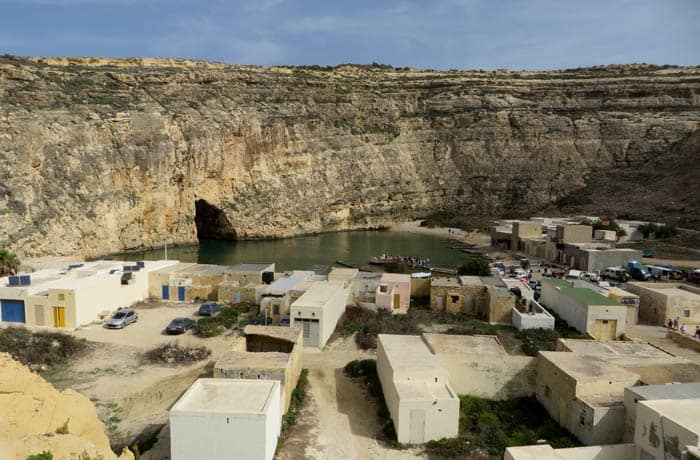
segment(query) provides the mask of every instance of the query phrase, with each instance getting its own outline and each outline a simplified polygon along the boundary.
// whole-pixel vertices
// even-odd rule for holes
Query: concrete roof
[[[700,398],[700,382],[693,382],[689,383],[649,385],[630,387],[628,390],[641,399],[647,400],[670,399],[691,399]]]
[[[654,364],[654,362],[647,364],[644,360],[640,360],[638,366],[625,366],[629,371],[634,372],[640,375],[640,380],[647,385],[656,385],[674,382],[683,383],[697,382],[700,381],[700,365],[676,358],[674,361],[667,364]]]
[[[575,339],[559,338],[558,343],[574,353],[580,354],[595,355],[603,358],[607,358],[613,356],[625,356],[649,358],[657,358],[668,359],[673,356],[657,348],[645,343],[640,343],[617,341],[611,341],[601,342],[596,340],[582,339]]]
[[[333,283],[323,282],[315,282],[305,291],[303,295],[296,300],[292,305],[294,307],[303,307],[322,308],[332,298],[344,289],[342,285]]]
[[[647,406],[664,417],[680,425],[694,433],[700,433],[700,421],[695,410],[689,408],[700,407],[700,399],[691,399],[687,400],[667,400],[641,401],[640,404]]]
[[[327,274],[330,276],[338,276],[350,278],[354,277],[360,270],[356,268],[347,268],[335,267]]]
[[[241,272],[260,272],[264,271],[270,267],[274,263],[241,263],[243,264],[238,264],[230,268],[232,271]]]
[[[485,355],[505,355],[507,353],[496,336],[490,335],[456,335],[429,333],[423,333],[423,338],[434,354],[460,354],[465,353]]]
[[[462,285],[469,286],[482,286],[483,284],[481,277],[477,276],[461,276],[460,275],[459,280]]]
[[[268,293],[274,294],[278,294],[282,295],[295,288],[299,284],[303,282],[307,279],[307,276],[303,274],[292,274],[292,275],[280,277],[268,286],[265,290]]]
[[[409,374],[415,370],[419,371],[434,370],[443,373],[447,371],[431,352],[427,345],[420,336],[408,335],[401,335],[379,334],[377,339],[380,341],[394,372],[399,371],[404,374]]]
[[[427,383],[422,381],[410,381],[400,380],[394,382],[401,403],[412,401],[421,401],[441,399],[451,399],[456,397],[446,384]]]
[[[411,279],[410,274],[387,273],[383,273],[381,277],[380,282],[389,283],[410,283]]]
[[[285,369],[292,354],[279,352],[257,352],[231,351],[226,353],[216,362],[214,367],[218,369]]]
[[[452,287],[459,288],[460,286],[459,282],[456,278],[434,277],[431,280],[431,286],[448,287]]]
[[[302,333],[302,329],[297,327],[273,326],[247,325],[244,329],[244,335],[262,335],[292,342],[296,342]]]
[[[564,352],[540,352],[540,355],[554,365],[561,371],[573,379],[578,382],[592,382],[600,380],[629,380],[639,376],[617,365],[608,362],[595,356]]]
[[[542,445],[536,445],[512,447],[508,447],[506,450],[514,460],[564,460],[549,444],[544,444]]]
[[[266,412],[273,392],[279,391],[279,382],[270,380],[222,379],[211,379],[207,378],[197,380],[185,393],[172,408],[170,412],[181,413],[193,412],[202,413],[221,413],[262,414]]]

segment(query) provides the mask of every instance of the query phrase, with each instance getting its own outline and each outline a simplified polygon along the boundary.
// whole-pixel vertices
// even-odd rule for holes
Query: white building
[[[10,323],[21,323],[32,326],[42,326],[66,328],[75,328],[98,320],[119,308],[127,307],[148,297],[149,289],[149,273],[179,263],[175,261],[151,261],[132,263],[116,261],[101,260],[97,261],[72,264],[63,269],[48,269],[13,277],[0,278],[0,321]]]
[[[554,312],[563,319],[572,327],[583,333],[587,333],[599,340],[614,340],[618,338],[626,331],[627,307],[616,302],[590,289],[573,287],[568,281],[556,279],[544,278],[542,282],[542,295],[540,302],[544,307]]]
[[[385,398],[396,432],[398,443],[419,444],[432,440],[458,436],[459,408],[459,400],[449,384],[449,372],[431,352],[422,337],[415,336],[379,334],[378,338],[377,351],[377,370]]]
[[[269,460],[273,459],[281,427],[281,417],[280,382],[271,380],[211,379],[198,379],[170,410],[171,460],[231,460],[235,459],[258,460]]]
[[[700,399],[687,399],[683,400],[664,400],[642,401],[637,405],[634,442],[637,447],[637,458],[644,460],[655,460],[690,459],[688,452],[700,448],[700,419],[697,412],[700,407]]]
[[[290,326],[295,327],[300,327],[303,331],[304,345],[322,348],[333,333],[338,321],[345,311],[349,287],[339,284],[327,282],[315,282],[291,305],[290,314]]]

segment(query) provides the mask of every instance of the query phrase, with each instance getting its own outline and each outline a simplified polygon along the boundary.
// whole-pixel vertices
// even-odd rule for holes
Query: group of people
[[[687,325],[680,322],[680,317],[676,317],[674,320],[668,319],[667,326],[669,330],[675,330],[680,331],[683,335],[687,335]],[[700,325],[698,325],[693,336],[695,338],[700,339]]]
[[[430,261],[429,257],[425,259],[408,256],[394,256],[382,254],[381,260],[391,263],[397,263],[402,264],[409,265],[413,267],[428,267]]]

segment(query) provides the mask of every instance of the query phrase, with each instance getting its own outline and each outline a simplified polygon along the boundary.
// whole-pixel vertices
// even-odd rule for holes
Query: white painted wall
[[[278,381],[275,390],[270,393],[270,399],[267,411],[263,414],[227,413],[212,408],[212,412],[185,412],[171,411],[170,418],[171,460],[230,460],[235,459],[258,460],[272,460],[274,455],[281,427],[281,404]]]

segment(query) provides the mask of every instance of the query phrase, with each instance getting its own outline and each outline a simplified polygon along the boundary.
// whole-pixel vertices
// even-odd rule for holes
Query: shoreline
[[[421,226],[421,220],[415,220],[392,225],[388,230],[394,232],[401,232],[430,235],[444,238],[459,242],[470,244],[477,246],[490,245],[490,238],[488,234],[478,231],[469,232],[461,229],[448,227],[425,227]]]

